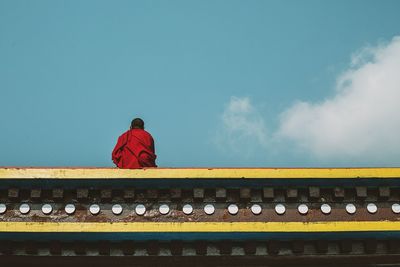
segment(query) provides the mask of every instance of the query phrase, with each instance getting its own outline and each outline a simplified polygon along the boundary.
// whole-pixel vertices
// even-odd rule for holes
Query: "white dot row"
[[[258,204],[254,204],[249,208],[254,215],[258,215],[262,213],[262,207]],[[120,215],[123,211],[123,207],[119,204],[114,204],[111,209],[114,215]],[[235,204],[230,204],[227,209],[230,215],[236,215],[239,211],[239,207]],[[21,214],[28,214],[31,209],[28,203],[24,203],[20,205],[19,210]],[[135,213],[138,215],[144,215],[146,211],[146,207],[142,204],[138,204],[135,208]],[[100,213],[100,206],[97,204],[92,204],[89,208],[90,214],[96,215]],[[43,214],[48,215],[52,213],[53,207],[49,204],[44,204],[41,209]],[[187,204],[182,207],[182,212],[187,215],[193,214],[193,205]],[[204,205],[204,212],[208,215],[212,215],[215,211],[215,207],[211,204]],[[305,215],[309,212],[309,207],[305,204],[300,204],[297,209],[300,214]],[[170,213],[170,208],[166,203],[159,206],[159,212],[163,215]],[[286,211],[286,207],[282,204],[277,204],[275,207],[275,212],[280,215],[284,214]],[[74,213],[76,209],[74,204],[67,204],[64,209],[66,213],[70,215]],[[350,203],[345,206],[345,209],[348,214],[352,214],[356,213],[356,206]],[[323,214],[330,214],[332,209],[329,204],[322,204],[320,209]],[[372,214],[377,213],[378,207],[373,203],[369,203],[367,206],[367,211]],[[396,203],[391,206],[391,208],[393,213],[398,214],[400,213],[400,204]],[[5,213],[7,209],[5,204],[0,204],[0,214]]]

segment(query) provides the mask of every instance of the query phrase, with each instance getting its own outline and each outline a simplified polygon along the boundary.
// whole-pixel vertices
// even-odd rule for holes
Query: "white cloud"
[[[278,138],[290,139],[305,152],[319,159],[331,162],[339,160],[353,160],[358,163],[389,164],[400,164],[400,37],[394,37],[390,43],[374,47],[370,46],[353,55],[350,69],[337,79],[336,95],[320,103],[298,102],[284,112],[281,116],[280,128],[277,133]],[[350,166],[352,161],[347,161]]]
[[[216,139],[215,140],[217,145],[225,150],[228,149],[232,152],[236,152],[248,157],[260,147],[267,147],[267,130],[262,117],[253,105],[248,97],[231,97],[230,101],[226,107],[221,117],[222,126],[217,133]]]
[[[380,165],[384,166],[400,164],[400,37],[395,37],[389,43],[365,47],[352,56],[349,69],[337,78],[335,94],[331,97],[317,103],[302,101],[297,102],[280,114],[280,122],[277,130],[268,133],[262,115],[247,97],[232,97],[221,117],[221,125],[214,142],[225,151],[236,152],[231,154],[240,155],[248,158],[252,155],[260,156],[260,153],[271,156],[273,152],[281,158],[283,155],[314,159],[314,165],[323,162],[330,165]]]

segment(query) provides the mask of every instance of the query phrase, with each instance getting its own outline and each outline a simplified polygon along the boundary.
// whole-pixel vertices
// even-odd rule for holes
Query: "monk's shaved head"
[[[131,125],[131,129],[144,129],[144,122],[143,120],[139,118],[136,118],[132,120]]]

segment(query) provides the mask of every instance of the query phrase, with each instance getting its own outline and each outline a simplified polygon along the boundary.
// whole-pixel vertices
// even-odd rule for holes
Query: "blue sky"
[[[400,85],[396,72],[398,52],[400,29],[400,1],[337,0],[333,1],[227,1],[39,1],[0,0],[0,166],[112,166],[110,154],[118,136],[128,128],[132,118],[141,116],[155,139],[159,167],[220,166],[230,167],[281,166],[389,166],[400,165],[399,121],[394,118],[398,109],[396,103],[385,105],[399,95]],[[352,105],[350,100],[377,99],[371,92],[379,92],[390,97],[379,101],[385,109],[367,101]],[[383,89],[371,79],[378,73],[388,73],[383,81],[390,81]],[[350,75],[344,86],[338,83]],[[376,68],[371,76],[368,71],[371,66]],[[332,130],[324,124],[336,126]]]

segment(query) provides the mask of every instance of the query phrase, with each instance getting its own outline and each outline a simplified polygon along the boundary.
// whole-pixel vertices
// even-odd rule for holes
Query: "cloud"
[[[280,139],[289,139],[304,152],[318,159],[331,162],[347,160],[350,166],[353,160],[358,163],[388,164],[393,163],[400,164],[400,37],[394,37],[391,42],[373,47],[369,46],[361,50],[352,56],[351,67],[337,79],[335,95],[319,103],[301,102],[296,103],[280,115],[280,126],[276,134]]]
[[[245,156],[250,156],[254,151],[260,147],[267,147],[267,131],[265,124],[261,115],[253,105],[248,97],[232,97],[226,106],[223,113],[220,117],[222,124],[216,135],[215,142],[220,149],[227,150],[238,153]]]
[[[258,156],[262,153],[273,160],[277,157],[296,157],[300,163],[311,159],[314,165],[322,163],[334,166],[341,165],[353,166],[362,165],[370,166],[375,165],[387,166],[400,164],[400,37],[395,37],[390,42],[373,46],[367,46],[352,55],[349,68],[337,78],[334,95],[320,102],[298,101],[283,111],[279,116],[279,124],[276,130],[268,132],[262,115],[252,103],[249,97],[231,97],[220,118],[221,125],[214,140],[218,147],[237,156],[249,158],[254,154]]]

